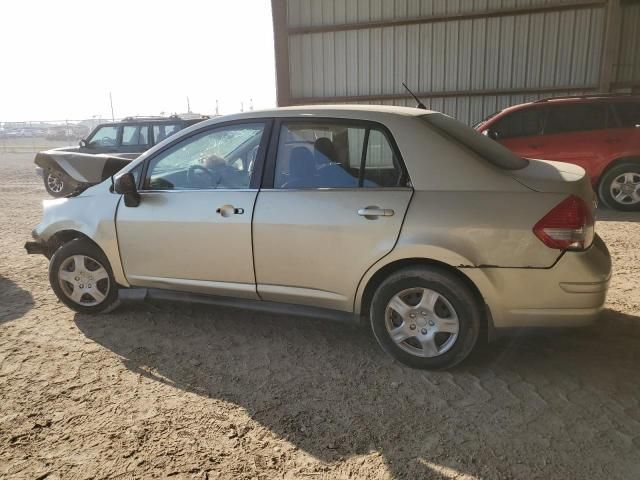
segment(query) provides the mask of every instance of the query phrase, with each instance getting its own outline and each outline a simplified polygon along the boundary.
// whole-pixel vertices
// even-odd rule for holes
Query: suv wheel
[[[477,341],[480,327],[481,309],[468,287],[452,274],[443,269],[435,267],[403,269],[393,274],[379,286],[373,298],[370,311],[371,326],[375,337],[383,350],[399,361],[414,368],[431,369],[439,369],[451,367],[465,359],[470,353]]]
[[[608,206],[615,209],[625,211],[635,211],[640,210],[640,163],[624,163],[614,167],[607,171],[600,182],[598,191],[600,199]]]
[[[44,171],[44,185],[47,192],[50,195],[54,197],[62,197],[72,192],[71,180],[66,174],[54,168],[50,168]]]
[[[59,299],[70,308],[81,313],[101,313],[110,311],[118,306],[118,288],[113,276],[109,263],[103,252],[88,240],[80,238],[66,243],[55,252],[51,259],[49,267],[49,278],[52,288]]]

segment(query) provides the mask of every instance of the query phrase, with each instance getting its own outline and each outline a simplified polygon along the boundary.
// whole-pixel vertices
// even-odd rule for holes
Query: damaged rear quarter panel
[[[434,260],[458,269],[471,277],[470,272],[476,272],[471,278],[485,298],[494,289],[484,272],[489,268],[544,269],[552,267],[561,255],[561,251],[548,248],[532,233],[533,225],[567,195],[560,193],[538,193],[516,185],[512,191],[415,191],[404,221],[397,244],[391,252],[368,270],[359,285],[355,300],[356,309],[360,305],[364,289],[373,275],[383,267],[397,261],[407,259],[423,259]]]
[[[533,225],[567,195],[559,193],[543,194],[525,190],[510,192],[474,192],[460,191],[416,192],[409,208],[396,249],[405,251],[418,250],[432,253],[438,257],[422,256],[443,262],[456,267],[474,267],[487,266],[521,268],[547,268],[553,265],[561,253],[544,245],[533,233]]]

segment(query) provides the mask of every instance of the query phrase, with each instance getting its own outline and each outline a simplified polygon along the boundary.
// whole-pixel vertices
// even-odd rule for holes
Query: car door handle
[[[373,219],[382,216],[390,216],[394,215],[394,211],[391,209],[384,209],[374,206],[367,206],[369,207],[362,208],[358,210],[358,215],[363,216],[369,219]]]
[[[532,144],[528,146],[530,147],[528,148],[535,149],[540,149],[541,147],[541,145],[537,144]]]
[[[606,143],[613,144],[621,143],[621,139],[617,138],[607,138],[605,141]]]
[[[237,208],[232,205],[227,204],[220,207],[216,210],[216,214],[217,213],[223,217],[228,217],[235,214],[240,215],[240,214],[244,214],[244,209],[242,208]]]

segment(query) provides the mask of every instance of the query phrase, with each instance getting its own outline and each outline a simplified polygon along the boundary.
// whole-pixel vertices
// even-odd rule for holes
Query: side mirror
[[[486,130],[487,134],[488,137],[494,140],[498,140],[499,138],[499,133],[493,130]]]
[[[79,146],[82,147],[86,147],[87,144],[85,139],[81,139],[80,141],[79,139]]]
[[[126,207],[136,207],[140,204],[141,198],[137,190],[136,183],[133,173],[128,172],[118,177],[115,182],[114,187],[115,192],[124,195],[124,199]]]

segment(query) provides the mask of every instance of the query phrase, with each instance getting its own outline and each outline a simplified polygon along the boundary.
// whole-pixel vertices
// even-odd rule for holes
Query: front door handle
[[[608,138],[604,141],[607,143],[612,144],[617,144],[622,142],[623,141],[619,138]]]
[[[223,217],[230,217],[231,215],[238,214],[244,214],[244,209],[242,208],[237,208],[232,205],[226,205],[220,207],[215,211]]]
[[[391,209],[383,209],[376,206],[367,206],[369,207],[362,208],[358,210],[358,215],[363,216],[368,219],[374,219],[380,216],[390,216],[394,215],[394,211]]]

